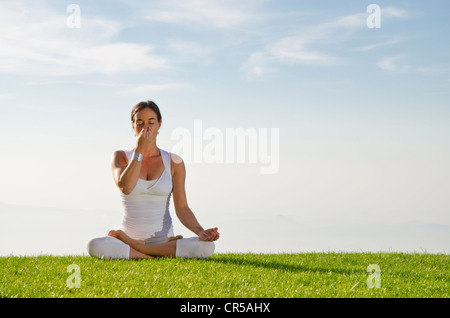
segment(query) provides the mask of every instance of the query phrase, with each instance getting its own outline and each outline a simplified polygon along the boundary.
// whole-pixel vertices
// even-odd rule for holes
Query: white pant
[[[129,259],[130,250],[130,246],[118,239],[110,236],[95,238],[89,241],[87,245],[88,254],[94,257],[108,259]],[[176,246],[176,258],[209,258],[214,252],[215,246],[214,242],[201,241],[198,237],[178,239]]]
[[[130,246],[118,239],[110,236],[95,238],[89,241],[87,245],[87,250],[90,256],[93,256],[98,258],[113,259],[128,259],[130,252]]]

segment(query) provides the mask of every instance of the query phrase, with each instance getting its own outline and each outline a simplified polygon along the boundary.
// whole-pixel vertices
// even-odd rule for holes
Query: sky
[[[162,125],[157,142],[159,148],[179,154],[186,162],[188,203],[204,228],[217,226],[222,237],[216,243],[216,252],[240,252],[387,251],[449,253],[450,235],[450,104],[449,1],[301,1],[275,0],[55,1],[0,1],[0,154],[2,169],[0,188],[0,255],[56,254],[86,254],[86,241],[120,227],[123,212],[118,191],[113,180],[109,161],[114,150],[134,148],[136,141],[130,125],[130,109],[141,100],[154,100],[162,111]],[[171,209],[176,234],[193,235],[178,222],[172,202]],[[235,136],[243,136],[244,148],[227,148]]]

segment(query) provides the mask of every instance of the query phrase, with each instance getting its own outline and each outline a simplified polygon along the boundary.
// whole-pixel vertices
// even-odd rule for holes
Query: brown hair
[[[159,108],[153,101],[147,100],[149,101],[142,101],[135,105],[132,110],[131,115],[131,121],[134,123],[136,113],[143,109],[148,108],[152,109],[155,113],[156,113],[158,122],[161,122],[162,118]]]

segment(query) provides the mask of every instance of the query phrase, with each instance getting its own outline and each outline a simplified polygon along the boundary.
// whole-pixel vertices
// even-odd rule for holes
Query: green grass
[[[100,260],[85,256],[22,256],[0,257],[0,297],[49,297],[53,298],[66,297],[190,297],[194,298],[201,297],[243,298],[252,297],[275,298],[320,297],[342,298],[351,297],[421,297],[446,298],[450,296],[450,286],[449,255],[439,254],[369,253],[303,253],[301,254],[217,254],[206,260],[188,259],[114,260]],[[369,288],[367,284],[369,264],[377,264],[381,271],[381,288]],[[67,267],[73,263],[79,266],[81,279],[79,288],[69,288],[67,281],[72,272],[67,272]]]

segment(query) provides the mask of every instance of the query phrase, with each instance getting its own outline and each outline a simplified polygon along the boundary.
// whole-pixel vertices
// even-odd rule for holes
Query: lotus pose
[[[220,236],[217,228],[204,229],[199,223],[187,203],[185,187],[186,170],[182,158],[177,155],[158,148],[156,142],[156,138],[162,122],[161,114],[157,105],[151,101],[137,103],[132,110],[131,117],[132,127],[137,138],[136,147],[130,150],[114,152],[111,159],[113,177],[116,184],[119,189],[124,208],[124,213],[121,230],[111,230],[107,236],[90,240],[87,246],[88,254],[100,258],[118,259],[160,257],[174,257],[205,258],[212,255],[215,247],[214,243]],[[184,226],[197,235],[190,238],[184,238],[178,235],[174,236],[171,216],[169,210],[170,200],[172,193],[176,215]]]

